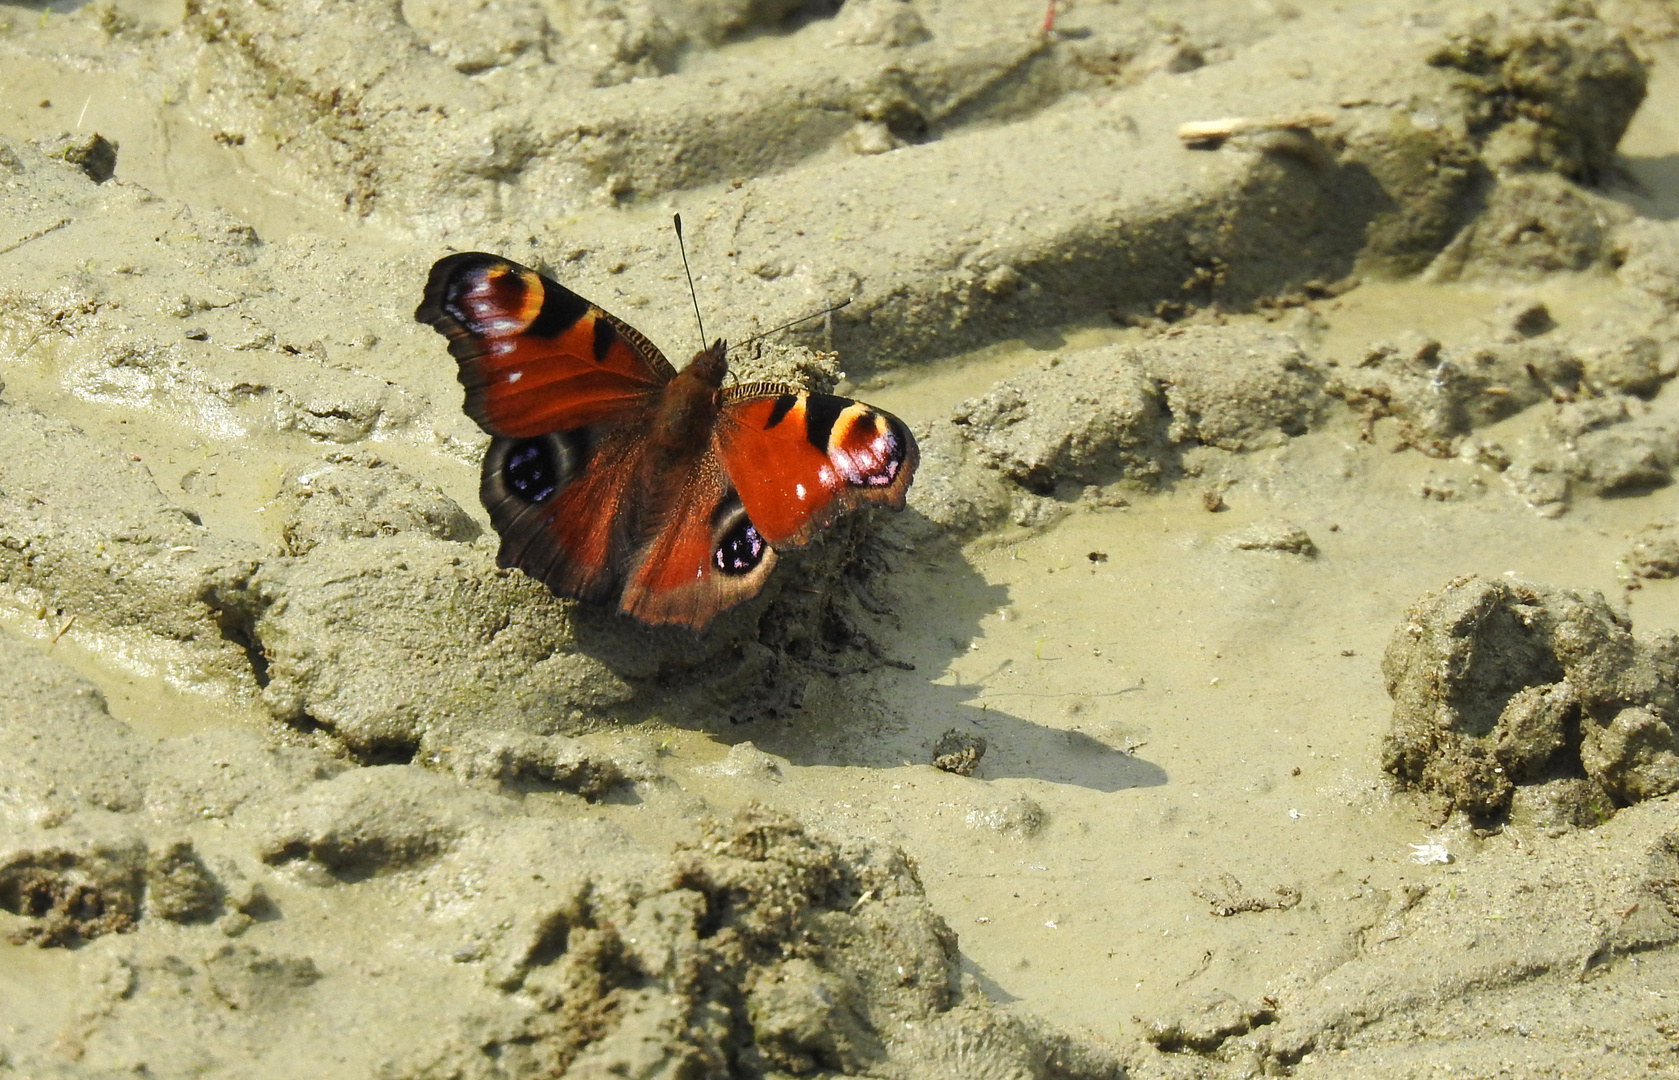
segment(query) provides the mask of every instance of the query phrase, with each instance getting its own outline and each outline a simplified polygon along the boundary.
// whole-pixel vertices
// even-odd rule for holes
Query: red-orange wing
[[[435,327],[448,338],[450,352],[460,363],[459,377],[466,391],[465,411],[489,434],[512,438],[528,438],[619,419],[646,407],[653,394],[676,375],[668,361],[639,332],[564,287],[530,269],[489,253],[467,252],[444,257],[434,265],[415,319]]]
[[[906,426],[893,415],[854,400],[771,384],[752,384],[728,389],[713,436],[713,450],[757,532],[772,546],[800,546],[844,512],[867,504],[901,509],[919,459],[917,444]]]
[[[497,561],[501,567],[516,567],[549,586],[554,593],[599,603],[612,600],[618,593],[637,548],[632,522],[642,445],[632,428],[624,427],[596,440],[589,431],[560,432],[529,439],[494,438],[483,462],[480,495],[501,540]]]
[[[522,569],[558,593],[600,603],[616,601],[622,611],[648,624],[673,623],[700,630],[719,612],[758,593],[775,563],[775,553],[754,528],[709,448],[668,472],[651,473],[642,439],[622,427],[595,445],[582,433],[558,433],[529,440],[494,439],[484,461],[481,497],[502,540],[498,564]]]
[[[775,564],[776,553],[756,530],[714,456],[709,450],[692,462],[685,475],[669,477],[671,497],[651,516],[660,524],[637,554],[635,564],[625,582],[619,606],[624,612],[646,623],[672,623],[700,630],[720,612],[759,593]]]
[[[638,332],[567,289],[532,270],[495,255],[467,251],[436,262],[415,317],[446,335],[466,391],[465,410],[493,438],[483,464],[480,495],[502,542],[497,562],[504,567],[519,567],[560,594],[600,602],[616,597],[639,549],[634,513],[644,437],[661,390],[676,374],[661,353]]]

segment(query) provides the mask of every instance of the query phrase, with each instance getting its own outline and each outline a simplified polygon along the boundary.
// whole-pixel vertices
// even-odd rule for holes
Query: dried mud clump
[[[927,518],[950,529],[969,533],[1009,518],[1022,525],[1042,524],[1089,487],[1115,484],[1148,487],[1178,472],[1184,450],[1202,445],[1236,453],[1278,446],[1311,429],[1326,408],[1325,381],[1294,337],[1264,329],[1187,327],[1171,329],[1137,347],[1114,345],[1062,352],[966,401],[923,441],[923,472],[910,496],[912,505]]]
[[[1595,17],[1592,5],[1577,0],[1556,0],[1550,3],[1518,5],[1502,18],[1482,13],[1449,32],[1447,41],[1428,58],[1431,65],[1457,73],[1468,103],[1466,110],[1471,136],[1479,143],[1483,159],[1499,171],[1551,170],[1584,182],[1594,182],[1610,165],[1617,143],[1646,94],[1647,72],[1623,37]]]
[[[19,828],[0,849],[0,910],[19,917],[3,934],[12,943],[51,947],[73,947],[107,934],[133,932],[145,916],[183,924],[208,921],[222,911],[223,887],[198,857],[191,842],[181,839],[149,851],[144,839],[130,831],[105,832],[71,824],[44,830]]]
[[[945,732],[935,744],[932,750],[932,764],[940,770],[962,776],[971,776],[986,752],[989,744],[984,737],[972,732],[965,732],[958,729],[952,729]]]
[[[1127,350],[1112,347],[1049,357],[1035,370],[996,386],[979,398],[963,403],[952,418],[983,464],[1017,485],[1038,495],[1052,495],[1060,484],[1096,483],[1119,475],[1153,477],[1159,475],[1163,418],[1159,389]]]
[[[1546,826],[1595,825],[1623,806],[1679,789],[1679,761],[1674,734],[1679,638],[1634,639],[1629,622],[1596,593],[1466,576],[1415,604],[1389,646],[1382,667],[1394,705],[1393,726],[1383,745],[1383,766],[1404,784],[1439,796],[1449,810],[1489,819],[1511,814]]]
[[[676,987],[693,1001],[695,1016],[725,1005],[733,1017],[733,1037],[705,1051],[757,1072],[775,1068],[801,1075],[819,1069],[856,1074],[886,1060],[885,1032],[899,1022],[946,1012],[957,1000],[956,937],[925,903],[914,869],[900,854],[848,853],[805,832],[794,820],[760,809],[749,809],[727,829],[718,829],[675,863],[675,885],[697,898],[693,947],[670,956]],[[742,1035],[751,1041],[729,1046]]]
[[[89,846],[23,845],[0,853],[0,909],[29,920],[6,935],[13,944],[33,944],[44,947],[73,945],[108,933],[132,931],[135,927],[143,884],[144,847],[132,842]]]
[[[96,133],[66,134],[45,142],[42,147],[46,156],[61,160],[79,169],[92,181],[101,184],[115,176],[119,145]]]
[[[1396,419],[1399,442],[1442,459],[1458,452],[1462,439],[1476,429],[1558,396],[1571,396],[1579,389],[1583,371],[1579,361],[1567,348],[1547,339],[1487,343],[1477,347],[1445,349],[1440,342],[1418,335],[1401,341],[1377,343],[1368,349],[1355,367],[1338,372],[1330,391],[1345,401],[1369,425],[1388,417]]]
[[[938,1032],[991,1043],[1011,1076],[1094,1078],[1123,1076],[1120,1062],[1089,1047],[998,1013],[960,989],[956,937],[927,903],[913,864],[898,850],[842,844],[808,833],[796,820],[753,804],[727,824],[714,824],[663,868],[625,877],[607,873],[576,882],[535,922],[522,912],[513,953],[489,962],[492,984],[540,1007],[515,1030],[488,1038],[454,1039],[398,1075],[734,1076],[843,1075],[956,1077],[940,1056],[949,1043]]]
[[[1235,453],[1280,445],[1314,427],[1325,410],[1324,378],[1292,335],[1259,328],[1211,327],[1177,327],[1139,352],[1142,365],[1159,386],[1170,421],[1167,434],[1172,443],[1207,445]]]
[[[1319,550],[1306,531],[1297,524],[1284,521],[1262,521],[1238,531],[1228,538],[1229,546],[1236,550],[1267,551],[1313,558],[1319,554]]]
[[[1428,271],[1433,279],[1538,280],[1550,274],[1613,266],[1613,227],[1632,218],[1622,207],[1553,173],[1536,173],[1503,177],[1484,194],[1482,210],[1441,252]]]
[[[1630,582],[1634,579],[1670,579],[1679,576],[1679,520],[1670,519],[1652,522],[1631,537],[1631,542],[1616,564],[1622,579]]]
[[[190,841],[178,840],[150,853],[147,866],[146,912],[178,923],[207,922],[221,912],[223,897],[223,888],[197,854]]]

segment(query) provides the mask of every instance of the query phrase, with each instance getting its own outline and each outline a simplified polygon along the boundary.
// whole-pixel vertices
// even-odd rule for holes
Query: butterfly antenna
[[[847,306],[852,302],[852,297],[813,313],[805,315],[776,327],[753,336],[740,343],[741,347],[807,321],[829,315]]]
[[[695,312],[700,334],[700,346],[702,350],[708,347],[706,335],[697,299],[697,295],[690,270],[683,237],[681,214],[677,213],[673,215],[675,233],[677,238]]]

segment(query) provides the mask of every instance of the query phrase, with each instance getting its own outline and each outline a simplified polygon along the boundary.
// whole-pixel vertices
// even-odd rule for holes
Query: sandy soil
[[[1047,34],[1042,4],[929,0],[264,4],[119,2],[0,6],[0,1006],[0,1076],[747,1077],[1665,1076],[1679,1072],[1679,635],[1679,390],[1679,10],[1670,3],[1062,4]],[[483,447],[439,338],[411,317],[430,262],[450,249],[491,249],[544,269],[683,356],[695,332],[668,220],[682,212],[707,325],[735,341],[850,295],[851,308],[736,357],[740,371],[835,384],[909,421],[924,453],[908,511],[855,518],[782,566],[767,591],[700,635],[644,629],[501,571],[475,486]],[[1231,121],[1217,138],[1180,139],[1195,121]]]

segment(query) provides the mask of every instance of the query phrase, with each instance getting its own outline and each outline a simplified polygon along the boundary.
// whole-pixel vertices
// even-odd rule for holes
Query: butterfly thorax
[[[709,447],[710,435],[721,407],[721,386],[727,370],[726,346],[720,341],[700,352],[676,377],[664,386],[657,405],[650,437],[654,457],[663,459],[657,467],[666,469],[703,452]]]
[[[698,352],[682,372],[680,376],[691,376],[714,388],[721,388],[727,373],[727,343],[720,338],[709,347]]]

